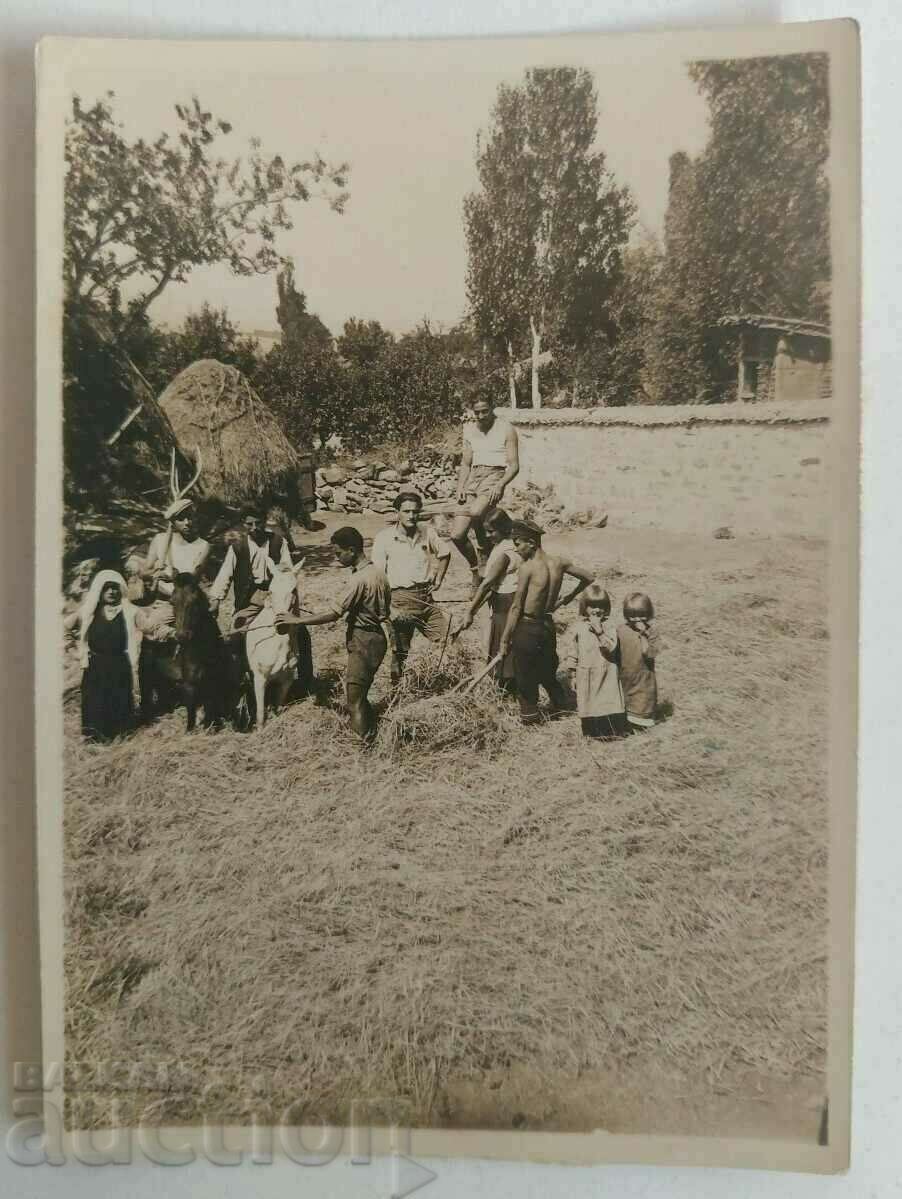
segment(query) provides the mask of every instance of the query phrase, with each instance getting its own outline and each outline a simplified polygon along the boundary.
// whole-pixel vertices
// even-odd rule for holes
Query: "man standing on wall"
[[[475,421],[464,425],[462,457],[456,501],[461,509],[455,519],[450,537],[471,568],[474,594],[479,585],[479,566],[484,563],[488,550],[488,539],[483,526],[483,519],[488,511],[500,505],[506,488],[519,471],[518,433],[510,423],[496,416],[491,403],[484,399],[478,399],[473,406]],[[469,531],[472,526],[479,551],[478,557],[469,539]]]

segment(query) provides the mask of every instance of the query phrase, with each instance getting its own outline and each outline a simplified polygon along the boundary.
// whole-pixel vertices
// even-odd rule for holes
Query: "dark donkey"
[[[172,681],[179,684],[187,712],[187,732],[195,729],[198,706],[204,709],[203,727],[219,725],[232,713],[233,705],[230,700],[234,690],[228,653],[215,618],[211,612],[207,598],[193,574],[180,573],[175,576],[172,599],[175,621],[175,634],[178,647],[171,661]]]

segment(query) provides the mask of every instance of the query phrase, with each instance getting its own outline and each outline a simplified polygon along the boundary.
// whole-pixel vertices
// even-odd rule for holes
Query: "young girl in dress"
[[[579,597],[580,618],[574,626],[570,649],[566,661],[575,683],[578,710],[583,734],[588,737],[608,739],[624,736],[625,730],[624,699],[619,676],[617,635],[610,625],[611,599],[606,590],[597,583],[592,583]]]
[[[621,680],[624,696],[628,733],[640,732],[654,725],[657,702],[657,687],[655,664],[659,651],[658,633],[654,625],[654,607],[649,595],[637,592],[626,596],[623,607],[625,622],[617,628],[617,645]]]

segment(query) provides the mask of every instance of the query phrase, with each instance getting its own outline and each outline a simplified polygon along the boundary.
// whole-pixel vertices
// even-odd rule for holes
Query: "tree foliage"
[[[457,420],[479,383],[482,366],[476,345],[468,331],[434,332],[426,321],[397,340],[377,322],[351,318],[337,346],[312,347],[304,354],[282,345],[269,352],[254,381],[261,394],[281,416],[287,432],[301,444],[325,444],[337,436],[344,447],[356,452],[387,442],[413,446],[431,429]]]
[[[255,339],[242,336],[240,330],[229,317],[226,308],[217,309],[205,302],[199,311],[187,314],[181,329],[167,334],[158,362],[158,369],[164,380],[163,387],[190,364],[201,359],[214,359],[225,364],[234,365],[249,377],[257,369],[259,346]]]
[[[537,360],[544,342],[563,347],[579,347],[605,326],[609,300],[620,270],[621,255],[634,215],[634,206],[626,189],[617,185],[606,166],[604,153],[593,149],[597,134],[597,98],[590,72],[573,68],[541,68],[527,71],[522,86],[500,86],[487,139],[477,142],[477,169],[481,190],[465,197],[464,218],[469,254],[467,292],[475,328],[512,365],[528,345],[533,356],[533,403],[539,402]]]
[[[829,314],[829,193],[826,172],[829,139],[828,60],[824,54],[805,54],[763,58],[692,63],[689,73],[709,104],[711,130],[707,145],[695,162],[682,153],[672,157],[670,201],[666,221],[666,257],[655,301],[653,342],[646,374],[651,393],[661,402],[721,399],[734,375],[733,351],[715,331],[718,318],[745,311],[827,320]]]
[[[394,343],[394,336],[382,326],[378,320],[367,320],[351,318],[345,322],[342,335],[337,340],[338,352],[349,365],[359,368],[366,368],[376,364]]]
[[[332,342],[331,332],[316,314],[308,312],[306,295],[295,285],[294,266],[290,259],[276,275],[278,298],[276,315],[282,334],[282,346],[300,352],[311,343],[321,348]]]
[[[232,133],[231,124],[207,111],[196,97],[188,104],[175,106],[179,127],[176,137],[163,132],[154,140],[128,140],[112,112],[113,92],[86,108],[75,95],[66,134],[65,239],[64,273],[68,298],[119,304],[124,288],[132,291],[130,310],[142,314],[170,283],[185,281],[194,266],[224,262],[238,276],[272,271],[281,261],[275,247],[277,232],[292,228],[291,208],[309,198],[318,187],[338,212],[344,206],[347,165],[331,167],[318,156],[289,164],[281,155],[266,156],[256,138],[246,158],[219,155],[217,142]]]
[[[316,443],[323,445],[356,425],[353,401],[348,391],[346,374],[332,344],[312,342],[305,348],[278,346],[273,348],[259,367],[253,381],[260,395],[280,418],[287,435],[297,446],[308,447]]]
[[[650,235],[624,251],[621,271],[609,301],[607,328],[596,333],[577,349],[567,349],[556,353],[553,371],[557,384],[567,395],[570,405],[578,407],[619,406],[650,401],[645,375],[648,349],[654,333],[655,299],[661,286],[662,253],[658,242]]]
[[[87,304],[67,304],[63,324],[63,405],[64,493],[66,505],[77,512],[95,502],[126,495],[167,493],[159,484],[166,475],[170,441],[152,409],[147,411],[144,420],[131,423],[111,450],[108,441],[134,406],[142,385],[134,367],[143,372],[155,360],[160,344],[154,329],[139,328],[128,346],[103,333],[104,324]]]
[[[703,202],[696,213],[709,256],[716,265],[712,281],[715,301],[727,308],[750,311],[778,310],[791,315],[826,316],[816,285],[830,278],[829,233],[829,193],[826,169],[829,147],[828,55],[801,54],[745,60],[698,62],[691,65],[690,74],[709,104],[711,131],[709,142],[697,165],[697,191]]]

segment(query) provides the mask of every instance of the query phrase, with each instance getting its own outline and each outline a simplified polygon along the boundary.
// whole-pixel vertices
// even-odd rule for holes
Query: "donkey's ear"
[[[295,576],[299,575],[305,563],[306,559],[307,558],[303,558],[292,567]]]

